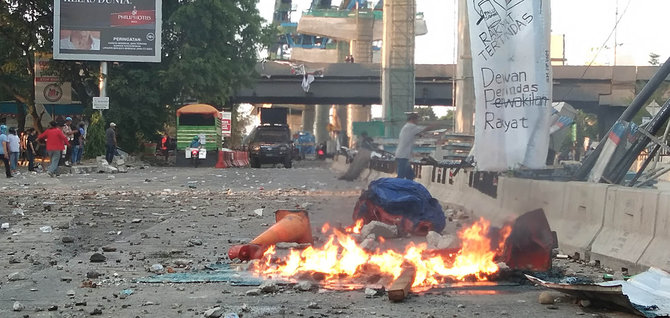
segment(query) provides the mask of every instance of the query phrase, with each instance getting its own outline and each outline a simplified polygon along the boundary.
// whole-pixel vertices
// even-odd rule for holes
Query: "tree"
[[[5,95],[9,95],[16,101],[26,105],[28,113],[33,117],[33,126],[39,131],[44,131],[40,121],[41,115],[37,113],[35,106],[34,71],[34,58],[35,52],[51,51],[52,42],[52,23],[53,19],[52,8],[53,0],[1,0],[0,5],[0,89]],[[23,129],[25,125],[25,112],[19,106],[19,129]]]
[[[425,106],[415,106],[414,108],[414,112],[417,112],[422,120],[433,120],[437,119],[437,118],[432,108],[433,107]]]
[[[86,158],[95,158],[98,156],[105,154],[105,142],[106,144],[105,135],[105,120],[99,112],[94,112],[91,117],[91,121],[87,131],[86,144],[84,154]]]
[[[648,63],[653,66],[657,66],[661,64],[660,63],[659,59],[660,55],[653,52],[652,52],[650,53],[649,54],[649,59]]]
[[[192,98],[202,102],[220,106],[225,104],[232,93],[240,87],[250,84],[255,72],[255,67],[260,49],[267,46],[275,34],[274,28],[263,28],[261,24],[263,20],[258,13],[255,0],[200,0],[182,4],[169,18],[169,33],[167,37],[175,42],[173,55],[168,56],[169,64],[162,78],[163,86],[176,88],[182,100]]]

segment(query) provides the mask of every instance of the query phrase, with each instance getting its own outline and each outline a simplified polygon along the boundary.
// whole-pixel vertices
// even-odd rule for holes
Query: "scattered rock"
[[[301,291],[308,291],[315,287],[314,286],[310,281],[308,281],[302,280],[304,281],[299,281],[294,287],[294,289]]]
[[[591,306],[591,301],[589,300],[583,299],[585,300],[580,300],[579,303],[580,306],[586,308]]]
[[[375,288],[367,287],[365,290],[365,294],[367,298],[379,297],[384,295],[385,291],[384,287],[379,288]]]
[[[540,293],[539,298],[539,303],[544,305],[553,304],[554,304],[555,300],[555,296],[552,292],[546,291],[544,291]]]
[[[73,290],[68,290],[66,294],[67,294],[68,297],[74,297],[75,295],[75,291]]]
[[[389,225],[378,221],[372,221],[364,226],[361,230],[361,237],[366,237],[371,234],[374,234],[376,237],[393,238],[398,236],[398,232],[397,227],[393,225]]]
[[[457,307],[457,308],[462,309],[466,307],[466,306],[462,304],[458,304]]]
[[[558,309],[558,306],[554,305],[550,305],[546,307],[548,308],[547,309],[555,310]]]
[[[90,312],[90,315],[102,315],[102,310],[98,308],[95,308],[94,310]]]
[[[260,295],[261,291],[261,290],[257,288],[246,291],[245,295],[246,294],[248,296],[256,296]]]
[[[208,310],[204,312],[204,317],[211,318],[218,318],[222,316],[224,312],[224,309],[220,307],[216,307]]]
[[[13,311],[17,311],[17,312],[21,311],[25,309],[25,306],[21,303],[19,301],[15,301],[13,305]]]
[[[153,264],[150,269],[150,273],[151,272],[158,274],[161,274],[165,272],[165,268],[160,264]]]
[[[137,219],[133,219],[132,218],[131,223],[141,223],[142,221],[142,219],[136,218]]]
[[[377,241],[373,238],[366,238],[360,243],[360,247],[365,250],[368,251],[372,252],[373,251],[378,247]]]
[[[279,291],[279,287],[275,281],[264,281],[259,287],[260,291],[264,293],[274,293]]]
[[[457,247],[458,242],[456,237],[452,235],[442,235],[434,231],[430,231],[426,237],[427,245],[429,249],[444,249]]]
[[[27,278],[25,274],[20,272],[15,272],[8,275],[8,280],[11,281],[15,281],[26,280]]]
[[[63,237],[62,237],[61,241],[64,243],[72,243],[74,242],[74,238],[73,237],[65,236]]]
[[[103,246],[102,249],[105,252],[113,252],[117,251],[117,248],[115,247],[107,246]]]
[[[106,257],[103,255],[99,253],[95,253],[90,256],[90,262],[97,263],[105,262],[106,261]]]
[[[89,271],[86,275],[87,278],[92,279],[97,279],[100,275],[101,274],[95,271]]]
[[[190,238],[187,245],[190,246],[199,246],[203,245],[203,244],[202,240],[195,238],[191,239]]]
[[[321,307],[318,303],[314,302],[310,302],[308,306],[307,307],[307,308],[312,309],[320,309]]]

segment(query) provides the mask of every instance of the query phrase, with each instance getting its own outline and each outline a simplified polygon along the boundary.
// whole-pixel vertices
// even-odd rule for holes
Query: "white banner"
[[[549,45],[550,23],[550,0],[468,0],[468,9],[476,104],[475,129],[475,148],[474,153],[478,171],[501,171],[522,167],[535,169],[544,168],[548,149],[552,93],[552,78]]]

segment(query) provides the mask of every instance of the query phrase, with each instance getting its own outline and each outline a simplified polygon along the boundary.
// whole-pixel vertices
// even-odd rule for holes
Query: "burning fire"
[[[412,287],[429,287],[436,286],[448,280],[464,280],[471,277],[481,281],[487,279],[489,275],[496,273],[499,269],[494,259],[502,250],[506,239],[512,230],[508,225],[499,231],[499,244],[492,249],[489,236],[490,223],[482,218],[469,227],[464,229],[458,233],[461,243],[461,248],[445,255],[441,255],[427,251],[427,244],[409,244],[403,253],[391,250],[369,252],[359,246],[354,238],[346,233],[359,233],[363,223],[361,219],[354,226],[345,230],[346,234],[334,228],[326,243],[320,248],[309,247],[301,251],[292,250],[288,256],[281,259],[277,258],[275,247],[270,247],[259,262],[254,265],[253,270],[256,276],[290,278],[306,273],[322,273],[326,282],[338,281],[347,278],[357,278],[368,272],[375,271],[383,276],[387,276],[395,280],[401,273],[404,264],[413,266],[416,270],[416,276]],[[325,232],[332,229],[327,224],[321,229]]]

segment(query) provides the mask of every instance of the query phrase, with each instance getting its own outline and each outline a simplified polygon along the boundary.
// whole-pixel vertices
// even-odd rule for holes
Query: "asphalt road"
[[[501,286],[486,288],[441,288],[413,295],[402,303],[390,303],[385,296],[366,299],[363,290],[336,291],[320,288],[302,293],[284,285],[275,293],[248,296],[246,292],[254,287],[231,286],[227,283],[137,283],[136,279],[153,275],[148,270],[154,264],[173,267],[178,272],[189,272],[217,262],[230,263],[227,257],[228,248],[238,242],[251,239],[274,222],[274,210],[307,207],[315,234],[323,223],[349,225],[355,201],[367,183],[339,181],[326,162],[302,162],[297,163],[293,169],[267,167],[260,169],[165,168],[136,165],[124,174],[63,175],[54,179],[42,174],[23,174],[13,179],[0,179],[0,223],[9,223],[9,228],[0,230],[0,317],[87,317],[93,314],[109,317],[203,317],[206,310],[220,305],[226,313],[236,313],[241,317],[566,317],[578,316],[626,317],[630,315],[597,307],[583,308],[567,297],[552,307],[538,303],[538,297],[543,289],[517,279],[500,282]],[[601,275],[599,271],[576,263],[557,261],[556,267],[574,274]],[[100,263],[91,263],[90,256],[99,252],[107,259]],[[16,301],[25,308],[21,311],[12,311]],[[99,278],[86,278],[89,272],[99,272]],[[132,294],[120,296],[123,290],[132,290]],[[262,217],[253,212],[263,208]],[[178,264],[189,264],[187,268],[178,268]]]

